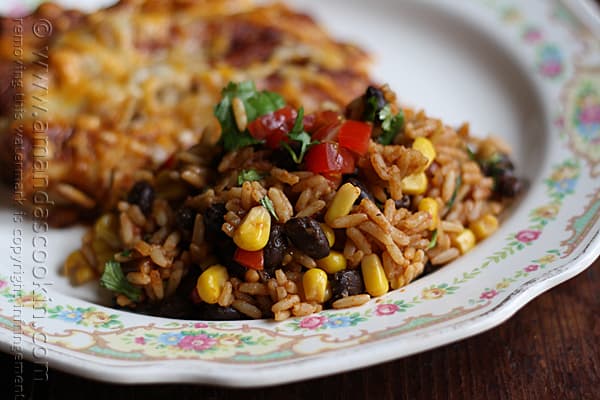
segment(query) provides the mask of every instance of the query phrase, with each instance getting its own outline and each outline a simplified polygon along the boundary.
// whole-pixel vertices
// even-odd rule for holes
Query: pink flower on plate
[[[524,271],[527,272],[533,272],[537,270],[538,270],[539,266],[537,265],[533,264],[524,268]]]
[[[305,318],[301,320],[299,325],[301,328],[310,329],[316,329],[323,325],[327,320],[327,318],[323,316],[318,316],[314,315]]]
[[[140,336],[141,337],[136,337],[134,341],[135,341],[136,344],[139,344],[144,345],[146,342],[144,337]]]
[[[195,323],[193,327],[197,329],[208,328],[208,324],[204,323]]]
[[[541,233],[540,231],[523,230],[518,233],[517,232],[516,239],[519,241],[523,243],[528,243],[537,240]]]
[[[488,290],[490,291],[483,292],[480,297],[481,299],[485,299],[490,300],[494,298],[499,293],[495,290]]]
[[[192,336],[186,336],[182,338],[178,345],[181,349],[188,350],[203,351],[211,348],[216,344],[216,340],[207,336],[203,334],[202,335]]]
[[[380,304],[376,307],[375,314],[379,316],[384,316],[391,315],[395,313],[399,310],[398,306],[394,304]]]
[[[8,287],[8,282],[3,280],[0,280],[0,289],[2,289],[6,287],[7,285]]]

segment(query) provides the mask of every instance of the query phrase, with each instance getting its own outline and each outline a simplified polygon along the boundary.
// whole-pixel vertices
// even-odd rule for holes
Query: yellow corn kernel
[[[370,254],[363,257],[361,264],[361,268],[366,291],[373,297],[381,296],[389,291],[389,283],[382,265],[380,258],[375,254]]]
[[[417,137],[412,144],[412,148],[419,151],[423,156],[427,158],[428,161],[423,170],[426,170],[431,164],[434,160],[436,156],[436,152],[434,147],[432,143],[429,139],[422,137]]]
[[[95,237],[103,240],[108,243],[112,247],[117,249],[120,245],[120,241],[119,237],[117,233],[119,223],[116,214],[105,214],[96,221],[94,227],[94,231]]]
[[[401,185],[403,193],[410,195],[418,195],[422,194],[427,190],[428,180],[424,172],[421,172],[404,178]]]
[[[242,249],[248,251],[257,251],[263,249],[266,245],[269,239],[271,220],[269,212],[262,206],[256,206],[249,211],[235,231],[233,237],[235,244]]]
[[[322,269],[318,268],[314,268],[307,271],[303,276],[302,280],[305,297],[307,301],[313,301],[319,303],[323,303],[326,298],[327,286],[328,282],[327,275]]]
[[[346,183],[340,187],[338,191],[335,195],[325,215],[324,219],[327,224],[331,224],[336,218],[348,215],[351,210],[354,203],[358,198],[360,196],[361,190],[350,183]]]
[[[70,278],[70,281],[73,286],[78,286],[92,281],[96,279],[96,275],[94,271],[91,267],[81,267],[74,271]]]
[[[491,214],[487,214],[478,220],[471,223],[469,227],[474,234],[477,240],[480,241],[488,237],[492,234],[497,230],[499,224],[497,218]]]
[[[81,268],[91,268],[91,267],[87,260],[81,251],[77,250],[69,255],[66,260],[63,266],[62,272],[64,275],[69,277],[73,275],[75,271]]]
[[[209,304],[216,304],[223,290],[225,284],[229,278],[226,267],[219,265],[213,265],[205,270],[198,278],[196,286],[196,290],[200,298],[205,302]]]
[[[324,301],[322,302],[326,302],[329,301],[332,297],[333,296],[332,289],[330,282],[328,280],[326,287],[324,297]]]
[[[334,247],[333,246],[335,242],[335,234],[332,228],[327,225],[328,224],[321,223],[320,225],[328,241],[330,247]]]
[[[329,255],[323,258],[316,261],[318,267],[319,267],[329,274],[333,274],[339,271],[346,269],[347,265],[346,259],[343,254],[337,251],[331,250]]]
[[[459,249],[462,254],[466,253],[474,247],[476,240],[474,233],[469,229],[464,229],[461,233],[451,238],[451,241],[454,246]]]
[[[439,204],[435,199],[428,197],[422,199],[419,203],[418,207],[419,211],[424,211],[430,214],[432,218],[432,220],[430,225],[429,230],[434,230],[437,228],[439,220]]]

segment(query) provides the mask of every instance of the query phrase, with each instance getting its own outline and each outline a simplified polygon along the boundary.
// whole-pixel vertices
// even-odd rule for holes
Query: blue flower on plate
[[[159,336],[157,340],[162,344],[171,346],[172,345],[177,345],[184,336],[183,334],[179,333],[164,333]]]
[[[79,323],[83,318],[81,311],[77,310],[62,310],[57,316],[57,318],[66,322],[70,322]]]
[[[325,324],[327,327],[332,328],[338,328],[347,327],[352,325],[352,320],[350,317],[346,316],[338,316],[336,317],[331,317]]]

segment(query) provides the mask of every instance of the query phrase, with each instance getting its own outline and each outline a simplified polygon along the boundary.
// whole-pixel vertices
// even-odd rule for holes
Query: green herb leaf
[[[231,82],[223,89],[221,102],[215,107],[214,114],[221,124],[222,132],[221,141],[226,151],[229,151],[264,142],[252,137],[247,130],[240,132],[236,123],[232,105],[233,99],[237,97],[244,103],[247,119],[249,123],[261,116],[275,111],[283,107],[286,104],[282,97],[275,93],[265,91],[259,92],[252,81],[247,82],[235,83]]]
[[[318,143],[317,141],[311,141],[310,135],[304,131],[303,121],[304,115],[304,110],[302,106],[298,112],[298,114],[292,129],[288,134],[288,136],[291,140],[299,142],[301,145],[298,155],[288,143],[282,142],[282,146],[287,150],[295,163],[298,164],[302,163],[303,158],[306,152],[311,145]]]
[[[132,250],[131,249],[127,249],[123,251],[122,250],[121,255],[123,257],[128,257],[132,254]]]
[[[247,181],[248,182],[257,181],[261,179],[262,179],[263,175],[253,169],[249,169],[251,170],[243,170],[239,173],[237,181],[239,186],[240,185],[244,184],[243,183]]]
[[[446,206],[446,210],[449,211],[453,206],[457,196],[458,191],[460,188],[462,184],[462,178],[460,174],[459,174],[456,179],[455,187],[452,195]]]
[[[379,113],[379,118],[383,131],[382,135],[378,139],[379,143],[384,145],[388,145],[392,143],[397,134],[400,132],[404,125],[404,117],[402,109],[394,116],[392,112],[390,103],[385,105]]]
[[[141,296],[141,290],[131,285],[124,275],[122,271],[120,263],[113,261],[106,261],[104,272],[100,280],[100,285],[108,289],[124,295],[134,301],[139,301]]]
[[[274,206],[270,198],[266,196],[265,196],[260,200],[260,204],[267,209],[272,216],[278,221],[279,221],[279,219],[276,214],[274,208]]]
[[[363,119],[367,122],[374,122],[375,120],[379,104],[377,98],[373,96],[372,96],[367,99],[367,102],[364,113],[364,117]]]
[[[471,148],[467,145],[466,148],[467,154],[468,152],[469,159],[473,161],[477,161],[477,159],[476,155]]]
[[[434,230],[431,237],[430,242],[427,248],[427,250],[433,249],[437,244],[438,232],[437,228],[436,230]]]

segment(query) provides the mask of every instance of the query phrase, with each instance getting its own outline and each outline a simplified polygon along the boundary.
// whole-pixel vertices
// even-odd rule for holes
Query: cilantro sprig
[[[265,91],[258,91],[253,81],[247,81],[239,83],[230,82],[222,91],[222,100],[215,108],[214,113],[221,125],[222,130],[221,141],[225,150],[230,151],[243,147],[261,143],[264,141],[253,138],[247,130],[240,131],[236,123],[235,117],[232,104],[234,98],[238,98],[243,102],[248,122],[252,122],[257,118],[261,116],[275,111],[281,108],[285,105],[284,99],[276,93]]]
[[[303,118],[304,120],[304,110],[302,106],[298,112],[298,114],[293,127],[291,131],[288,133],[288,137],[292,140],[300,143],[300,148],[298,154],[287,142],[282,142],[282,146],[288,151],[293,161],[297,164],[302,163],[303,158],[307,151],[310,146],[319,142],[317,141],[311,141],[311,137],[308,133],[304,131]]]
[[[257,181],[263,178],[263,175],[257,171],[253,169],[249,169],[251,170],[242,170],[238,175],[237,181],[238,185],[242,185],[244,182],[248,182]]]
[[[378,140],[380,144],[387,145],[391,144],[396,136],[402,129],[404,125],[404,115],[401,108],[395,116],[393,113],[390,105],[388,102],[379,112],[378,116],[383,132],[379,137]]]
[[[260,203],[268,211],[278,222],[279,220],[279,219],[275,212],[273,203],[272,202],[270,198],[266,196],[265,196],[261,198]]]
[[[106,262],[104,272],[100,280],[100,285],[108,289],[126,296],[133,301],[139,301],[141,297],[141,290],[131,285],[124,275],[122,271],[120,263],[111,260]]]

